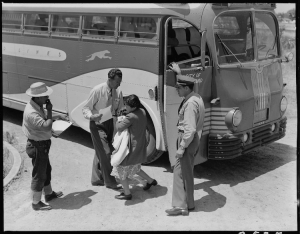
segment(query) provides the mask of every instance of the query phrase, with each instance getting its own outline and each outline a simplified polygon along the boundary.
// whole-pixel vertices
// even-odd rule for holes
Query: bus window
[[[153,39],[157,39],[157,26],[158,18],[154,17],[121,17],[120,24],[120,37],[123,38],[129,38],[127,37],[136,38]]]
[[[167,64],[170,64],[172,62],[180,62],[179,65],[182,68],[189,68],[195,63],[200,64],[200,58],[199,60],[200,55],[201,35],[198,29],[192,25],[185,21],[178,19],[172,19],[168,21],[167,36]],[[188,59],[190,61],[183,62]]]
[[[56,32],[73,33],[77,33],[79,28],[80,15],[53,15],[52,18],[52,26],[51,28],[52,32]]]
[[[256,12],[255,15],[255,24],[257,35],[257,42],[258,58],[259,60],[264,59],[271,57],[273,58],[277,56],[278,56],[277,44],[277,40],[276,36],[277,34],[276,29],[276,25],[274,19],[271,15],[272,14],[261,12]]]
[[[120,26],[120,37],[125,37],[123,38],[130,37],[139,37],[138,34],[135,34],[137,27],[134,21],[134,17],[121,17]]]
[[[103,16],[90,15],[86,16],[83,16],[83,33],[84,35],[88,35],[92,34],[93,35],[97,35],[114,36],[115,27],[115,23],[116,17],[112,16]]]
[[[25,14],[25,30],[45,31],[48,31],[49,19],[49,15],[45,14]]]
[[[11,29],[21,29],[22,19],[22,14],[20,13],[3,13],[2,16],[2,28]]]
[[[157,37],[156,30],[157,32],[157,18],[143,17],[137,17],[133,19],[136,21],[136,32],[138,33],[139,37],[139,38],[156,39]]]
[[[215,19],[214,24],[214,30],[216,49],[219,64],[234,63],[249,61],[254,59],[253,40],[253,30],[251,12],[237,11],[239,12],[226,12],[220,15]]]

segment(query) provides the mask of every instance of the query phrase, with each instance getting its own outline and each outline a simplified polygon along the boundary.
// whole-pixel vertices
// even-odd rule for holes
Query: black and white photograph
[[[2,78],[3,146],[3,231],[169,231],[232,232],[238,234],[281,234],[299,231],[299,184],[297,172],[297,143],[298,129],[297,112],[296,49],[296,3],[38,3],[2,3]]]

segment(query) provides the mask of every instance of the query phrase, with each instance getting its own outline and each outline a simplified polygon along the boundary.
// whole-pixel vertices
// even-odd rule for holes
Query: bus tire
[[[163,151],[157,150],[156,147],[156,140],[155,129],[153,125],[152,121],[148,114],[147,115],[147,124],[146,131],[147,157],[147,161],[142,164],[144,165],[148,164],[159,158],[163,153]]]

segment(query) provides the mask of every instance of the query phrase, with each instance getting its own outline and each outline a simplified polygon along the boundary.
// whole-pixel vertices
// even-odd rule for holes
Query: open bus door
[[[207,140],[210,124],[210,120],[209,116],[210,112],[211,90],[212,70],[210,57],[206,55],[206,31],[201,32],[194,26],[185,21],[185,24],[179,23],[177,18],[177,24],[184,25],[185,30],[188,28],[193,27],[191,31],[195,29],[197,30],[199,40],[195,46],[200,49],[197,55],[190,59],[186,59],[181,61],[176,61],[181,69],[183,75],[187,75],[195,78],[196,82],[194,86],[194,91],[200,94],[204,102],[206,111],[207,112],[204,122],[203,131],[198,133],[201,137],[200,144],[200,150],[195,158],[195,165],[205,162],[207,159]],[[166,55],[165,63],[164,95],[164,117],[170,163],[173,167],[176,161],[175,157],[176,153],[176,144],[178,132],[177,126],[178,116],[178,109],[182,100],[179,96],[175,88],[176,80],[176,74],[168,68],[169,62],[167,57]],[[166,28],[172,24],[168,22],[172,20],[174,30],[182,29],[179,27],[174,27],[174,18],[166,21]],[[165,48],[165,53],[167,56],[168,48],[170,51],[170,42],[166,39]],[[179,43],[180,48],[184,47],[182,43]],[[171,30],[166,30],[166,38],[168,37],[167,32]],[[187,46],[192,46],[189,42]],[[176,51],[176,46],[174,46],[174,47]]]

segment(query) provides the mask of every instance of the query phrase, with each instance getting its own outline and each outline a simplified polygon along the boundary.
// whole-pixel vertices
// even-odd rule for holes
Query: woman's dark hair
[[[141,104],[139,99],[136,95],[132,94],[133,95],[130,95],[126,97],[125,98],[125,104],[131,107],[132,108],[137,107],[135,108],[140,108],[141,106]]]

